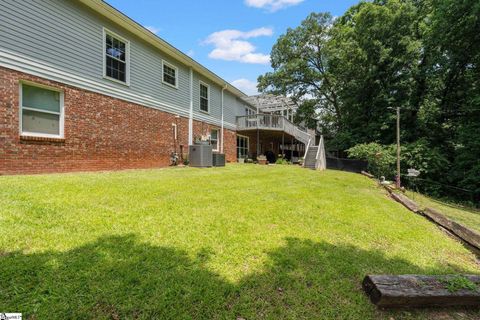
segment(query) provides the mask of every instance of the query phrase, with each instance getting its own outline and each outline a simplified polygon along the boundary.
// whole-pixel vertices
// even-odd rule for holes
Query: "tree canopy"
[[[328,13],[312,13],[297,27],[282,35],[272,49],[271,60],[273,71],[259,77],[259,89],[264,92],[287,94],[302,102],[297,121],[313,117],[318,121],[327,140],[329,149],[343,151],[360,144],[375,143],[386,146],[395,143],[395,113],[391,107],[401,107],[401,139],[405,149],[403,162],[421,169],[423,177],[480,192],[480,2],[476,0],[373,0],[352,6],[342,17],[334,18]]]

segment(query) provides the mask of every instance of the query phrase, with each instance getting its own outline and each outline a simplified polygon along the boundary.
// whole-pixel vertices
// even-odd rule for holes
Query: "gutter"
[[[189,91],[189,104],[190,102],[189,109],[189,116],[188,129],[189,127],[188,134],[188,145],[193,145],[193,71],[191,67],[189,70],[190,77],[190,81],[189,86],[190,86]],[[222,119],[222,127],[223,125],[223,117]]]
[[[222,88],[221,93],[221,144],[220,153],[224,153],[224,89],[225,91],[228,87],[228,85],[226,85]]]
[[[247,97],[247,95],[237,88],[231,85],[216,74],[205,67],[164,40],[146,29],[141,25],[104,1],[100,0],[77,0],[81,3],[102,16],[112,21],[138,37],[152,45],[158,49],[174,58],[180,62],[191,68],[195,71],[203,75],[214,83],[223,87],[228,86],[229,91],[233,94],[239,97]]]

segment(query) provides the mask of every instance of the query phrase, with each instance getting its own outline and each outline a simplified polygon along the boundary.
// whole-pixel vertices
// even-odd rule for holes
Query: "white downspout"
[[[189,117],[188,143],[189,145],[193,145],[193,71],[191,67],[190,68],[190,104]]]
[[[220,153],[224,153],[224,90],[226,90],[228,86],[229,85],[225,85],[222,89],[221,94],[221,137],[220,135],[221,140],[221,144]]]

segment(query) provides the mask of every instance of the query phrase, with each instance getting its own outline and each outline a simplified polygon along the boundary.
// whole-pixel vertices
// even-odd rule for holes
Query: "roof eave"
[[[228,91],[242,98],[247,96],[246,94],[223,79],[205,67],[164,40],[160,38],[121,12],[102,0],[79,0],[79,1],[99,14],[121,26],[145,41],[186,65],[215,83],[222,87],[226,87]]]

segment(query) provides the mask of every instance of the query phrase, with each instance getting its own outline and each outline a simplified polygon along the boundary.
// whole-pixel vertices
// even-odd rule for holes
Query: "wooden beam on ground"
[[[480,252],[480,233],[454,221],[448,218],[440,212],[434,209],[428,207],[422,210],[418,204],[410,199],[402,193],[396,193],[392,186],[388,185],[384,185],[385,189],[390,193],[391,197],[411,211],[421,214],[457,238],[465,244],[467,244],[467,248],[479,256]],[[361,174],[365,176],[370,177],[369,173],[362,171]]]
[[[422,213],[428,218],[439,225],[451,232],[458,237],[464,241],[478,249],[480,249],[480,233],[470,229],[456,222],[451,220],[436,210],[431,208],[425,208]]]
[[[463,275],[459,276],[455,275],[443,276],[409,275],[367,275],[364,279],[362,285],[364,290],[374,304],[382,308],[428,307],[469,306],[480,306],[480,276],[474,275]],[[458,287],[457,283],[463,283],[463,281],[476,288]]]
[[[365,171],[361,171],[361,174],[369,178],[373,178],[375,177],[371,174]]]
[[[418,205],[413,201],[408,198],[404,195],[399,193],[391,192],[391,197],[394,199],[398,202],[402,204],[407,208],[413,212],[417,213],[420,212],[420,209]]]

